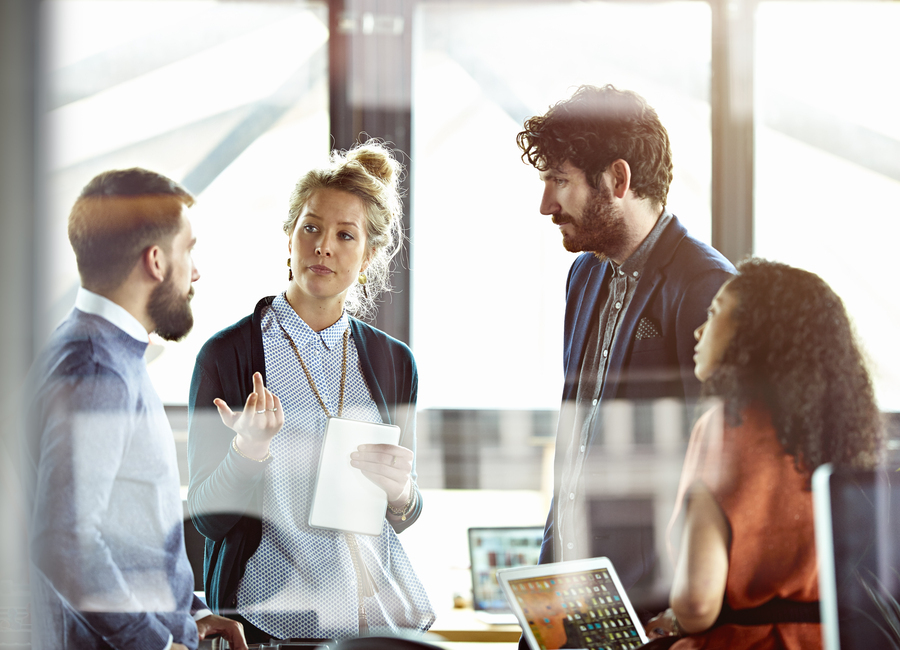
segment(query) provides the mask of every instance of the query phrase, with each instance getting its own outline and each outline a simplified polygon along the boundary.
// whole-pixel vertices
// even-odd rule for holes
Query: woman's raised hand
[[[365,476],[385,491],[390,505],[394,508],[400,510],[404,509],[412,493],[411,473],[414,457],[412,450],[397,445],[381,444],[366,444],[359,446],[357,451],[351,453],[351,466],[359,468]]]
[[[253,376],[254,391],[248,397],[242,411],[236,413],[220,398],[213,400],[223,423],[237,434],[236,445],[242,454],[253,459],[262,459],[267,456],[270,441],[280,430],[284,423],[284,417],[279,398],[265,387],[261,374],[257,371]]]

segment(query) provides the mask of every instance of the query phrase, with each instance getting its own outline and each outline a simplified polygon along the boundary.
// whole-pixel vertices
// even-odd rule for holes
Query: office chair
[[[819,573],[820,605],[824,650],[870,650],[874,648],[900,648],[900,544],[900,473],[884,470],[869,471],[835,470],[829,465],[823,465],[816,470],[812,478]]]

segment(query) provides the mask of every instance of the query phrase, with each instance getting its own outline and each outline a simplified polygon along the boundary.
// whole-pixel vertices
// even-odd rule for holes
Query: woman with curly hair
[[[357,318],[373,311],[378,292],[389,289],[389,262],[402,246],[400,183],[401,165],[384,145],[371,141],[345,152],[334,152],[328,165],[309,171],[296,183],[285,222],[288,281],[284,292],[259,300],[253,314],[213,336],[199,352],[192,380],[189,407],[189,509],[196,528],[205,536],[204,588],[214,610],[242,622],[249,642],[266,642],[271,638],[336,639],[370,633],[427,629],[435,619],[428,598],[396,535],[418,520],[423,500],[416,484],[415,425],[418,378],[414,357],[407,346]],[[397,425],[401,431],[400,445],[363,444],[346,459],[386,492],[387,505],[377,537],[309,526],[308,522],[327,417]]]
[[[650,638],[679,637],[671,647],[681,650],[708,648],[803,649],[822,647],[818,617],[818,587],[810,478],[814,469],[824,463],[857,468],[873,468],[878,462],[883,433],[869,376],[842,301],[817,275],[787,265],[751,258],[738,265],[738,274],[720,289],[709,308],[707,321],[695,331],[695,374],[703,383],[704,396],[720,398],[721,404],[702,416],[692,434],[680,485],[677,511],[685,514],[669,609],[647,623]]]

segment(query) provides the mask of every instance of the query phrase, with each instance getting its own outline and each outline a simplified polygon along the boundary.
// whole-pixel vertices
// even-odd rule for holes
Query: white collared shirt
[[[144,326],[130,313],[126,309],[109,299],[88,290],[83,287],[79,287],[74,306],[81,311],[101,317],[117,327],[133,338],[144,343],[149,342],[149,335]]]

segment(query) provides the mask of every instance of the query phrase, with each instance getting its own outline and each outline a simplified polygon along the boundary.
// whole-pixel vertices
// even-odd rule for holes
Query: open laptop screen
[[[538,562],[543,534],[543,527],[475,527],[468,530],[473,596],[473,607],[475,611],[510,614],[509,606],[497,582],[496,572],[500,569],[525,565],[534,565]]]
[[[504,590],[515,602],[516,613],[531,632],[526,635],[533,648],[543,650],[562,648],[598,648],[624,650],[640,647],[646,640],[640,622],[622,589],[611,563],[605,558],[542,565],[528,570],[508,570],[500,575]]]

